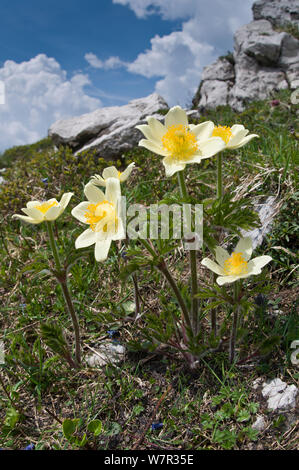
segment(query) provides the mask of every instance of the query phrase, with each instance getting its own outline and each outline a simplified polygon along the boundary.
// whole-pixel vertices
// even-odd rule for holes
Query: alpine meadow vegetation
[[[265,380],[278,376],[295,385],[299,377],[298,368],[291,360],[291,342],[299,340],[297,254],[298,227],[298,130],[296,126],[297,107],[291,102],[289,91],[281,91],[269,100],[252,103],[240,114],[227,107],[219,107],[194,120],[178,105],[164,112],[160,120],[149,116],[146,124],[137,127],[140,132],[139,146],[127,152],[117,161],[107,161],[91,151],[76,155],[67,147],[55,148],[49,138],[32,145],[8,149],[0,158],[4,182],[0,185],[1,327],[0,342],[3,346],[5,361],[0,364],[0,446],[16,450],[33,444],[36,449],[168,449],[172,450],[231,449],[295,449],[298,420],[286,431],[286,419],[271,413],[251,385],[257,378]],[[270,196],[275,196],[276,211],[269,231],[265,232],[261,244],[254,247],[250,233],[261,226],[257,208]],[[104,345],[124,346],[126,352],[121,361],[91,366],[87,359]],[[252,427],[258,413],[268,417],[269,427],[260,433]]]

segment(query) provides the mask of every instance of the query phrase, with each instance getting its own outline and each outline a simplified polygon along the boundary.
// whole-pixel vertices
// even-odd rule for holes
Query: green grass
[[[6,365],[2,366],[1,375],[5,390],[0,386],[0,447],[18,449],[32,442],[40,449],[62,449],[79,448],[85,433],[84,448],[107,449],[131,449],[136,445],[141,449],[247,449],[252,448],[275,449],[296,449],[296,424],[286,429],[287,420],[267,411],[265,402],[249,386],[258,376],[266,379],[278,377],[290,384],[298,380],[298,368],[290,363],[290,343],[299,337],[297,304],[298,280],[296,275],[298,228],[296,220],[298,203],[298,131],[296,127],[296,107],[290,103],[290,94],[285,91],[272,97],[279,101],[279,106],[272,106],[270,100],[250,104],[242,114],[235,113],[228,107],[221,107],[200,118],[224,125],[240,123],[260,136],[245,147],[224,156],[224,174],[227,193],[237,188],[251,200],[276,195],[281,202],[281,210],[257,255],[265,253],[274,257],[267,274],[249,281],[249,288],[264,292],[268,301],[259,307],[254,304],[252,291],[246,326],[240,331],[238,353],[245,361],[243,365],[232,367],[228,364],[226,351],[209,355],[195,372],[188,369],[181,358],[162,345],[150,344],[146,332],[148,317],[153,316],[162,321],[162,328],[166,328],[168,315],[177,309],[174,298],[157,273],[145,268],[137,275],[144,314],[137,324],[129,320],[132,316],[129,302],[134,300],[132,278],[121,284],[119,276],[124,262],[115,243],[105,263],[97,264],[91,256],[78,262],[71,270],[69,282],[80,321],[84,354],[89,354],[107,336],[107,330],[114,328],[120,331],[119,341],[128,347],[126,359],[119,367],[87,368],[74,372],[40,340],[40,324],[46,320],[54,320],[64,329],[67,339],[71,338],[71,325],[65,309],[62,294],[54,279],[35,277],[27,270],[39,252],[44,259],[51,256],[44,226],[28,226],[10,218],[32,198],[60,197],[64,192],[71,191],[75,193],[70,205],[57,224],[61,257],[74,248],[74,241],[82,230],[70,215],[70,209],[84,199],[83,188],[91,176],[110,164],[90,153],[75,157],[70,150],[61,148],[55,152],[49,138],[30,146],[15,147],[6,151],[0,159],[1,165],[7,168],[3,175],[6,181],[0,191],[0,293],[1,297],[0,316],[1,336],[6,348]],[[139,147],[128,152],[116,165],[121,169],[134,160],[138,169],[122,188],[129,202],[154,203],[166,196],[171,199],[178,191],[176,178],[166,178],[160,158]],[[192,196],[199,201],[213,197],[215,190],[215,159],[207,159],[200,165],[188,165],[187,182]],[[177,253],[168,259],[175,277],[186,276],[186,254]],[[258,437],[251,427],[258,412],[269,420],[270,426]],[[78,419],[73,435],[64,432],[63,421]],[[88,427],[92,420],[101,421],[101,432],[96,436]],[[152,422],[163,422],[163,428],[155,431],[150,430]],[[204,287],[206,272],[199,270],[200,287]],[[266,340],[274,337],[278,339],[269,345]],[[209,318],[205,318],[205,327],[209,329]],[[282,311],[278,316],[274,307]]]

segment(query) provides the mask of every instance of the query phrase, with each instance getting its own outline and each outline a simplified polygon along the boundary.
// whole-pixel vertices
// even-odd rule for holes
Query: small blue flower
[[[121,256],[125,261],[127,258],[127,251],[122,251]]]
[[[47,185],[48,183],[48,178],[43,178],[41,181],[45,184]]]
[[[164,428],[163,427],[163,423],[154,423],[151,425],[152,429],[152,430],[156,430]]]
[[[34,450],[35,449],[35,445],[34,444],[30,444],[26,446],[24,450]]]

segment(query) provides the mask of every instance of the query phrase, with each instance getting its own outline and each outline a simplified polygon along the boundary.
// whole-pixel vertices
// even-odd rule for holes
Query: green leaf
[[[88,431],[92,432],[95,436],[98,436],[102,431],[102,423],[100,420],[96,419],[94,420],[89,422],[88,427],[87,426]]]
[[[41,336],[43,340],[52,351],[58,354],[63,357],[69,357],[69,353],[68,346],[61,327],[57,324],[48,322],[49,323],[44,323],[40,325]]]
[[[65,419],[62,426],[63,428],[63,433],[66,439],[68,440],[72,438],[73,434],[77,431],[80,419]]]
[[[16,425],[20,418],[20,413],[14,408],[9,408],[6,413],[5,419],[4,421],[4,425],[11,429],[14,429],[15,425]]]
[[[265,340],[263,342],[259,347],[259,352],[261,355],[265,355],[270,353],[274,348],[280,344],[281,340],[281,339],[280,335],[274,335],[270,337],[269,337]]]
[[[240,422],[245,422],[249,420],[251,416],[249,411],[247,410],[240,410],[240,411],[237,416],[237,421]]]
[[[106,434],[108,436],[112,436],[120,433],[122,430],[121,426],[116,422],[113,422],[109,430]]]

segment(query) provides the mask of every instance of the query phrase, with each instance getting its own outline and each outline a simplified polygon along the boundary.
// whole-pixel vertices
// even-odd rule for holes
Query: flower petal
[[[105,260],[107,258],[111,244],[111,239],[109,239],[105,240],[96,242],[95,247],[95,259],[100,262]]]
[[[210,259],[208,258],[204,258],[201,263],[201,264],[220,276],[225,274],[223,268],[216,263]]]
[[[58,206],[52,206],[44,215],[44,219],[48,221],[52,221],[57,219],[64,210],[64,208],[61,208],[59,204]]]
[[[106,199],[110,202],[112,202],[115,206],[120,203],[121,192],[120,183],[119,179],[115,178],[109,178],[106,180],[106,184],[105,199]]]
[[[111,236],[111,240],[120,240],[126,238],[126,234],[122,220],[119,217],[118,222],[118,229],[116,233],[115,234]]]
[[[109,178],[117,178],[119,177],[119,173],[115,166],[112,166],[105,168],[102,173],[103,179],[106,180]]]
[[[167,178],[173,176],[176,172],[181,171],[185,169],[186,163],[179,162],[170,157],[165,157],[162,161],[163,164],[165,168]]]
[[[31,208],[34,207],[39,206],[42,202],[38,200],[33,200],[35,201],[29,201],[26,205],[27,208]]]
[[[166,156],[170,153],[161,146],[159,146],[152,141],[146,140],[147,139],[142,139],[139,143],[138,145],[147,149],[157,154],[162,156]]]
[[[261,273],[261,269],[273,259],[271,257],[267,255],[262,255],[264,256],[257,257],[253,259],[248,262],[248,272],[251,274],[259,274]]]
[[[221,276],[216,279],[217,284],[221,286],[222,285],[229,283],[235,282],[237,280],[241,278],[239,276],[235,276],[231,275],[232,276]]]
[[[104,199],[105,201],[105,196],[103,192],[92,183],[91,182],[87,184],[84,189],[84,192],[88,200],[93,203],[98,203],[103,201]]]
[[[153,135],[154,135],[157,140],[161,140],[167,131],[166,127],[157,119],[152,117],[149,117],[147,120],[149,126]]]
[[[89,182],[95,185],[100,185],[105,187],[106,185],[105,181],[102,177],[102,176],[96,174],[92,176],[91,177],[91,181]]]
[[[154,132],[153,133],[151,128],[149,125],[143,124],[145,125],[140,125],[136,126],[137,129],[141,131],[146,138],[147,139],[150,141],[153,141],[156,145],[160,145],[162,137],[161,137]]]
[[[70,200],[74,193],[70,192],[66,193],[65,192],[61,198],[60,202],[60,206],[62,206],[64,210],[66,208],[70,201]]]
[[[76,249],[87,247],[95,243],[96,243],[96,234],[97,233],[93,232],[90,228],[86,230],[81,234],[80,234],[78,238],[76,239],[75,244]]]
[[[225,148],[225,144],[223,140],[219,137],[213,137],[211,138],[206,140],[198,143],[199,149],[200,150],[202,155],[202,159],[207,158],[208,158],[214,155]]]
[[[165,126],[168,128],[172,126],[177,126],[181,124],[184,126],[188,126],[188,120],[186,112],[179,106],[174,106],[176,107],[172,107],[166,115],[165,118]]]
[[[190,124],[190,130],[191,128],[193,134],[195,134],[198,140],[205,140],[211,137],[213,131],[214,125],[212,121],[207,121],[192,127],[191,126]]]
[[[234,149],[237,149],[245,145],[251,140],[256,137],[258,137],[260,136],[255,134],[251,134],[243,138],[242,139],[239,143],[232,146],[231,145],[229,141],[228,148]]]
[[[248,129],[247,131],[244,127],[243,129],[239,129],[236,133],[232,135],[227,144],[227,148],[233,148],[239,144],[244,137],[248,134]]]
[[[86,218],[84,214],[85,214],[90,204],[90,202],[86,201],[80,203],[72,209],[71,213],[73,217],[74,217],[81,222],[86,223]]]
[[[247,261],[251,258],[253,248],[252,247],[252,241],[251,237],[243,237],[245,238],[241,238],[237,244],[234,250],[235,253],[242,253],[244,260]]]
[[[31,208],[26,207],[28,208],[22,208],[21,210],[28,216],[32,218],[37,220],[38,222],[42,222],[44,219],[44,214],[35,207],[29,207]]]
[[[218,245],[215,249],[215,255],[217,263],[222,267],[224,266],[224,262],[230,257],[229,253],[223,248],[219,246]]]
[[[44,220],[39,221],[30,217],[17,214],[15,214],[11,217],[14,218],[16,218],[26,222],[29,223],[34,224],[38,224],[42,222]]]
[[[233,135],[237,134],[240,130],[244,130],[245,128],[244,126],[239,124],[236,124],[231,127],[231,131]]]
[[[133,163],[129,164],[125,171],[121,173],[120,178],[119,178],[121,182],[123,182],[127,180],[135,166],[135,162],[131,162]]]

